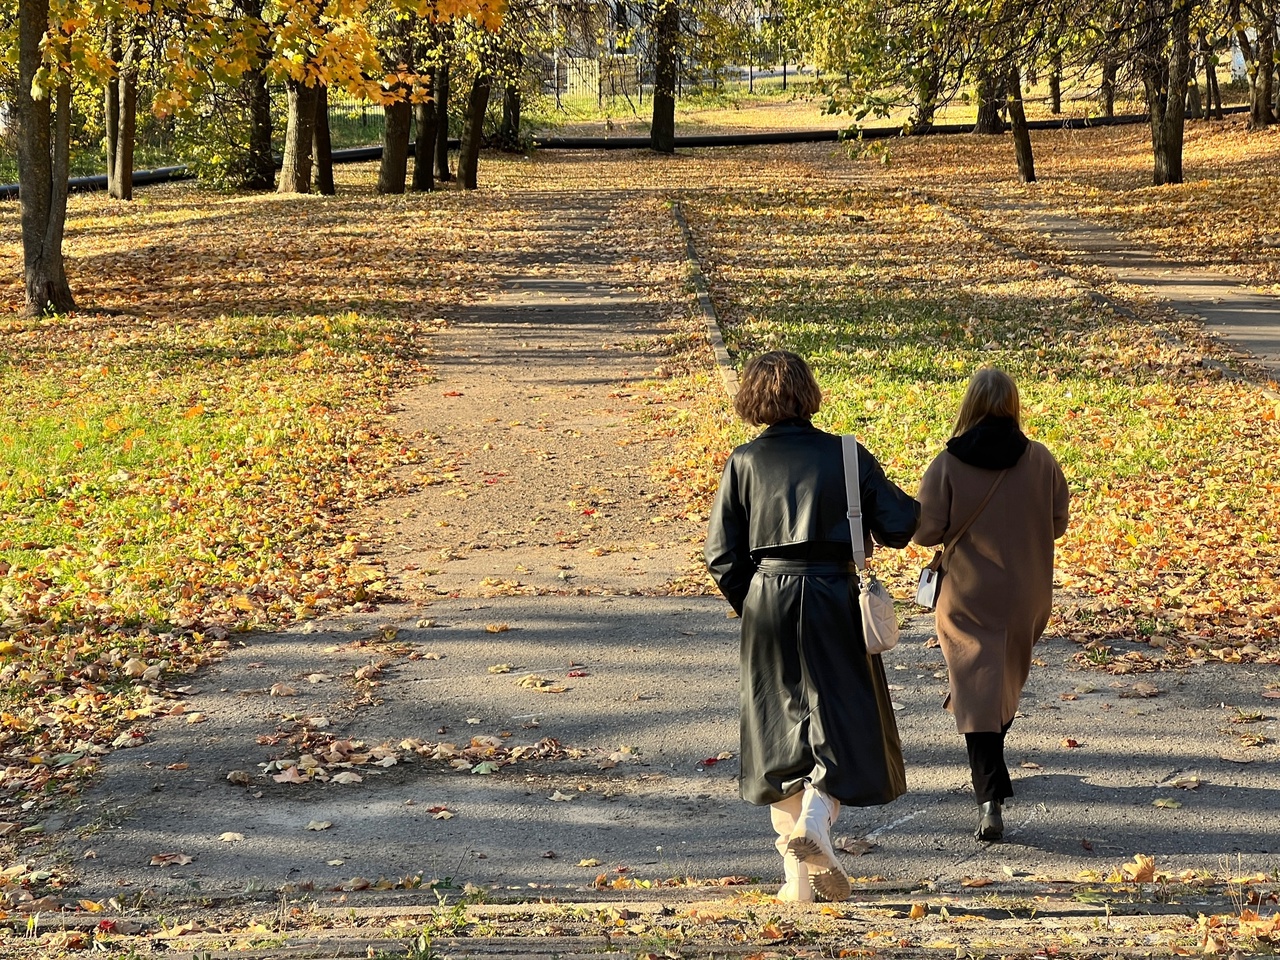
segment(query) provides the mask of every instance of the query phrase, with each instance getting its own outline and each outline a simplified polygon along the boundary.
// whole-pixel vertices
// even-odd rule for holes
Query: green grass
[[[352,378],[368,380],[384,332],[377,323],[350,316],[305,318],[224,317],[199,325],[155,323],[116,329],[91,321],[13,321],[3,331],[10,348],[0,368],[0,559],[9,569],[0,598],[11,614],[24,610],[33,578],[45,583],[40,616],[74,621],[95,615],[135,622],[167,623],[183,619],[183,609],[232,589],[243,590],[254,573],[297,547],[341,490],[337,474],[326,478],[325,463],[342,459],[342,405]],[[301,595],[288,602],[277,596],[271,605],[293,615],[307,605]]]

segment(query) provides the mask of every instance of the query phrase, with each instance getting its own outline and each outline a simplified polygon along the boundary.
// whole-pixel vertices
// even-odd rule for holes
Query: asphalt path
[[[488,889],[492,896],[592,897],[597,878],[743,877],[769,886],[781,881],[766,814],[737,798],[737,625],[719,599],[541,596],[440,602],[428,609],[384,609],[314,632],[296,631],[253,637],[200,677],[186,702],[209,719],[197,724],[179,715],[154,724],[142,745],[107,757],[100,782],[66,830],[86,891],[106,895],[140,888],[174,895],[297,887],[323,890],[409,876]],[[852,876],[955,885],[974,877],[1069,880],[1088,870],[1107,875],[1139,853],[1155,856],[1157,869],[1237,874],[1280,870],[1280,794],[1275,703],[1262,693],[1280,680],[1280,667],[1209,664],[1145,675],[1113,675],[1076,663],[1077,646],[1055,639],[1042,643],[1008,747],[1017,795],[1007,808],[1007,842],[981,845],[970,836],[975,816],[961,740],[941,704],[947,681],[928,617],[920,617],[886,659],[907,759],[909,794],[884,807],[843,810],[835,833],[871,844],[844,862]],[[277,737],[300,717],[324,717],[323,733],[396,752],[395,766],[355,765],[360,782],[277,783],[263,765],[298,752]],[[571,755],[555,759],[523,759],[488,773],[467,772],[399,746],[406,740],[463,743],[476,736],[499,738],[506,748],[552,738]],[[518,683],[531,673],[554,681],[564,692],[544,692]],[[370,662],[386,664],[371,687],[354,674]],[[190,863],[157,867],[150,860],[167,852],[193,858]],[[227,781],[232,770],[248,773],[247,786]],[[1242,734],[1266,738],[1261,746],[1244,746]],[[283,685],[295,696],[272,696]]]

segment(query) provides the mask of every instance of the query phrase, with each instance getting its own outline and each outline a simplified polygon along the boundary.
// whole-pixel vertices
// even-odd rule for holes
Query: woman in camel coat
[[[1015,715],[1029,671],[1033,646],[1045,629],[1051,610],[1055,540],[1066,531],[1069,495],[1063,472],[1049,450],[1021,433],[1018,391],[1011,377],[995,368],[978,369],[967,387],[951,440],[926,471],[918,496],[923,514],[913,540],[925,546],[947,544],[937,608],[937,631],[951,680],[948,701],[960,733],[965,734],[975,795],[980,808],[977,839],[991,842],[1003,837],[1002,802],[1014,794],[1004,756],[1004,739]]]

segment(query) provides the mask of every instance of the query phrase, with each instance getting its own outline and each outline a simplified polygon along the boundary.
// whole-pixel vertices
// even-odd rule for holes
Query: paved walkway
[[[1073,261],[1104,268],[1120,283],[1129,284],[1166,302],[1175,311],[1200,318],[1209,333],[1263,369],[1273,379],[1280,379],[1280,298],[1252,290],[1235,277],[1215,271],[1191,268],[1160,258],[1150,250],[1132,244],[1117,231],[1096,224],[1031,208],[1018,211],[1021,222],[1068,252]]]

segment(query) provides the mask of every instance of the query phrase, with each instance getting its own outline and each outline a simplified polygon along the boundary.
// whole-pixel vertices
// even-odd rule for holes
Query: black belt
[[[817,576],[850,575],[856,573],[856,565],[852,562],[790,560],[774,558],[762,558],[757,565],[758,570],[765,573],[804,576]]]

